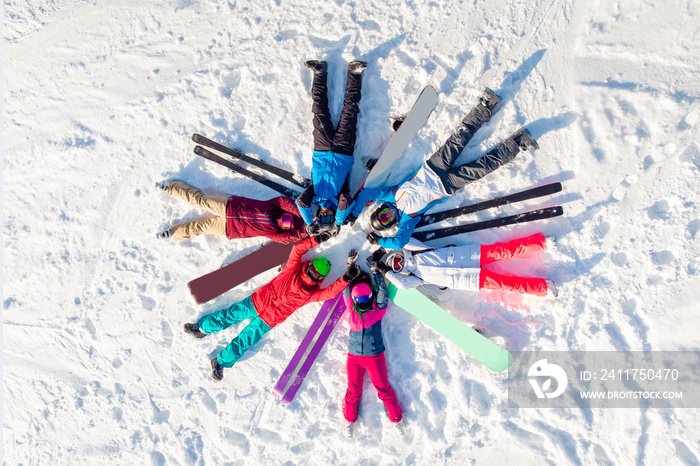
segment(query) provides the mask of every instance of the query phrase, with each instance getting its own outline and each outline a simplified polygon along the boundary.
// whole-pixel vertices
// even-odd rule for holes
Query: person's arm
[[[377,289],[377,293],[375,301],[377,308],[381,310],[386,309],[389,303],[388,288],[386,281],[383,275],[378,270],[373,272],[373,278]]]
[[[352,205],[351,212],[355,217],[359,217],[367,203],[374,201],[379,196],[381,192],[381,188],[365,188],[360,191]]]
[[[296,201],[296,205],[297,205],[299,211],[299,215],[301,216],[304,221],[306,225],[311,225],[313,222],[313,211],[311,207],[303,207],[298,203],[300,202]]]
[[[286,196],[280,196],[269,200],[268,202],[273,205],[279,209],[292,214],[296,216],[300,216],[299,207],[298,209],[297,205],[294,200]]]
[[[311,249],[315,247],[319,244],[313,237],[310,237],[305,240],[295,244],[287,262],[287,267],[291,266],[289,265],[295,266],[300,263],[301,263],[301,259],[304,253]]]
[[[408,243],[417,225],[421,218],[421,216],[417,216],[401,223],[394,237],[382,237],[378,239],[378,245],[386,249],[400,249]]]
[[[300,229],[284,230],[274,233],[270,233],[265,236],[271,240],[280,243],[288,244],[292,244],[309,237],[308,234],[302,227]]]
[[[417,277],[413,275],[403,276],[390,271],[386,273],[385,277],[390,283],[394,284],[397,288],[407,290],[415,288],[424,284],[424,281]]]
[[[308,302],[319,301],[325,301],[331,299],[335,297],[346,288],[348,287],[349,283],[343,276],[329,286],[324,289],[319,289],[314,292],[309,298]]]

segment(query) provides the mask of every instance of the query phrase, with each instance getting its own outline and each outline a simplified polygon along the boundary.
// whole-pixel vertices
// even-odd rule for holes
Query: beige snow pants
[[[190,186],[183,182],[179,181],[172,181],[166,191],[169,195],[183,200],[194,206],[214,215],[215,216],[184,223],[175,224],[170,227],[171,239],[178,241],[183,241],[192,237],[203,234],[220,235],[226,235],[226,210],[228,197],[224,196],[205,195],[200,190]]]

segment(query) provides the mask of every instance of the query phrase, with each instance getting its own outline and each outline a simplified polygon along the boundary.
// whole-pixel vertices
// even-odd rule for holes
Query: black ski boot
[[[394,132],[397,132],[400,127],[404,121],[405,120],[405,116],[400,116],[398,117],[389,117],[389,120],[391,124],[392,128]]]
[[[510,139],[511,139],[519,145],[522,151],[531,150],[536,150],[540,147],[532,136],[528,129],[525,128],[512,135]]]
[[[326,61],[316,60],[309,60],[304,63],[304,64],[307,68],[311,69],[314,73],[323,73],[327,72],[327,63]]]
[[[166,239],[170,238],[171,234],[170,230],[168,229],[164,230],[163,230],[156,233],[156,238],[159,239]]]
[[[480,103],[484,106],[493,114],[496,108],[502,100],[497,94],[487,87],[483,92],[481,97],[480,95]]]
[[[222,380],[224,375],[223,372],[224,371],[224,367],[219,364],[218,361],[217,357],[216,357],[211,360],[212,374],[212,378],[217,381],[221,381]]]
[[[365,69],[367,68],[368,63],[363,61],[359,61],[355,60],[357,61],[353,61],[348,64],[348,71],[351,73],[359,74],[360,73]]]
[[[207,336],[207,334],[203,333],[199,327],[197,323],[185,323],[183,326],[184,331],[189,334],[196,338],[203,338]]]

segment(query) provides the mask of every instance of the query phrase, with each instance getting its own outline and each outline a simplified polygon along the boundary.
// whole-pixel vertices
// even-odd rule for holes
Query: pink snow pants
[[[481,252],[480,267],[497,261],[511,258],[523,254],[538,252],[544,252],[546,248],[546,241],[544,236],[538,233],[529,237],[516,239],[508,242],[481,246]],[[504,290],[541,296],[547,296],[547,286],[545,280],[541,278],[509,276],[494,273],[482,268],[480,274],[480,289]]]
[[[358,409],[362,394],[365,370],[369,373],[370,378],[377,391],[379,399],[383,401],[388,415],[391,422],[399,422],[402,418],[402,412],[395,393],[388,381],[384,353],[370,356],[361,356],[348,354],[347,366],[348,386],[343,405],[343,412],[345,419],[349,422],[356,422],[358,415]]]

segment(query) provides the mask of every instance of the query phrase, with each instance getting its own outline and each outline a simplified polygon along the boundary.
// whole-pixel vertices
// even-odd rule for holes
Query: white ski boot
[[[547,297],[551,297],[556,298],[558,297],[558,291],[553,281],[551,280],[546,280],[547,290]]]

